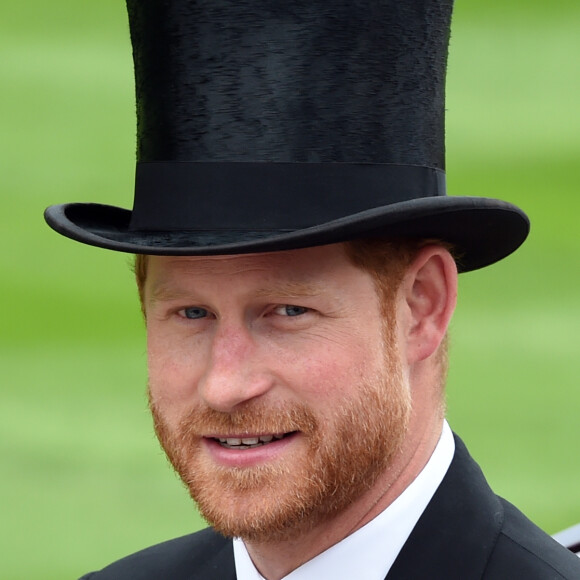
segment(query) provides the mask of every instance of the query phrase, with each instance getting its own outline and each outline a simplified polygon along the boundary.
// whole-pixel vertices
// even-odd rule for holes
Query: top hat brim
[[[391,239],[434,239],[453,245],[459,272],[472,271],[494,263],[509,255],[523,243],[529,232],[529,221],[524,212],[514,205],[499,200],[486,198],[449,196],[414,199],[371,209],[314,226],[296,230],[255,230],[135,231],[130,228],[131,210],[101,204],[75,203],[51,206],[45,212],[45,220],[57,232],[79,242],[107,249],[138,254],[186,256],[225,255],[280,251],[335,243],[364,238]]]

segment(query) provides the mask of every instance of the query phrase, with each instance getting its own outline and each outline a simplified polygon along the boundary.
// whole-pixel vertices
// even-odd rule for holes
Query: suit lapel
[[[206,550],[208,556],[203,565],[196,569],[194,574],[190,580],[236,580],[236,576],[233,549],[233,544],[231,539],[227,539],[220,535],[214,532],[215,536],[214,548]]]
[[[385,580],[431,580],[436,577],[451,580],[479,579],[482,575],[495,543],[503,522],[503,509],[499,501],[488,485],[479,467],[470,456],[461,440],[455,435],[456,451],[448,472],[400,553]]]

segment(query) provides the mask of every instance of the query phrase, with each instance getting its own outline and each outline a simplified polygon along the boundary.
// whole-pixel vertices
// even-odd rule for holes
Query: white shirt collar
[[[336,580],[351,580],[360,576],[364,569],[364,580],[383,580],[387,574],[403,546],[445,475],[453,458],[455,447],[453,436],[447,421],[444,421],[442,432],[438,443],[430,459],[416,478],[403,492],[399,497],[374,519],[352,534],[287,575],[282,580],[318,580],[322,578],[332,578]],[[265,580],[256,569],[242,540],[237,538],[234,541],[234,552],[237,580]]]

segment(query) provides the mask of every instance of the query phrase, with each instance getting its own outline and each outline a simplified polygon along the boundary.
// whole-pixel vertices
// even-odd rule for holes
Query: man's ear
[[[436,351],[444,337],[456,304],[457,294],[457,267],[451,254],[442,246],[431,245],[422,248],[406,271],[401,287],[400,304],[404,310],[402,330],[404,334],[403,339],[406,344],[407,363],[411,364],[426,359]]]

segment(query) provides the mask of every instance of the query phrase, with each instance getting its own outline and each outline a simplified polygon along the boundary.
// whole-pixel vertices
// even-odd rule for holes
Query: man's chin
[[[313,526],[312,521],[307,519],[300,521],[281,521],[277,519],[272,520],[263,514],[256,514],[252,517],[244,513],[231,513],[225,514],[221,512],[217,514],[213,512],[208,514],[201,513],[205,519],[216,531],[224,536],[234,538],[236,537],[255,544],[274,544],[296,539]]]
[[[220,470],[203,474],[198,470],[195,477],[187,477],[189,491],[204,519],[220,533],[228,537],[239,537],[251,542],[268,543],[284,541],[297,536],[304,531],[305,524],[312,525],[314,508],[320,501],[320,491],[315,490],[308,482],[307,474],[301,475],[287,466],[283,468],[230,470]]]

